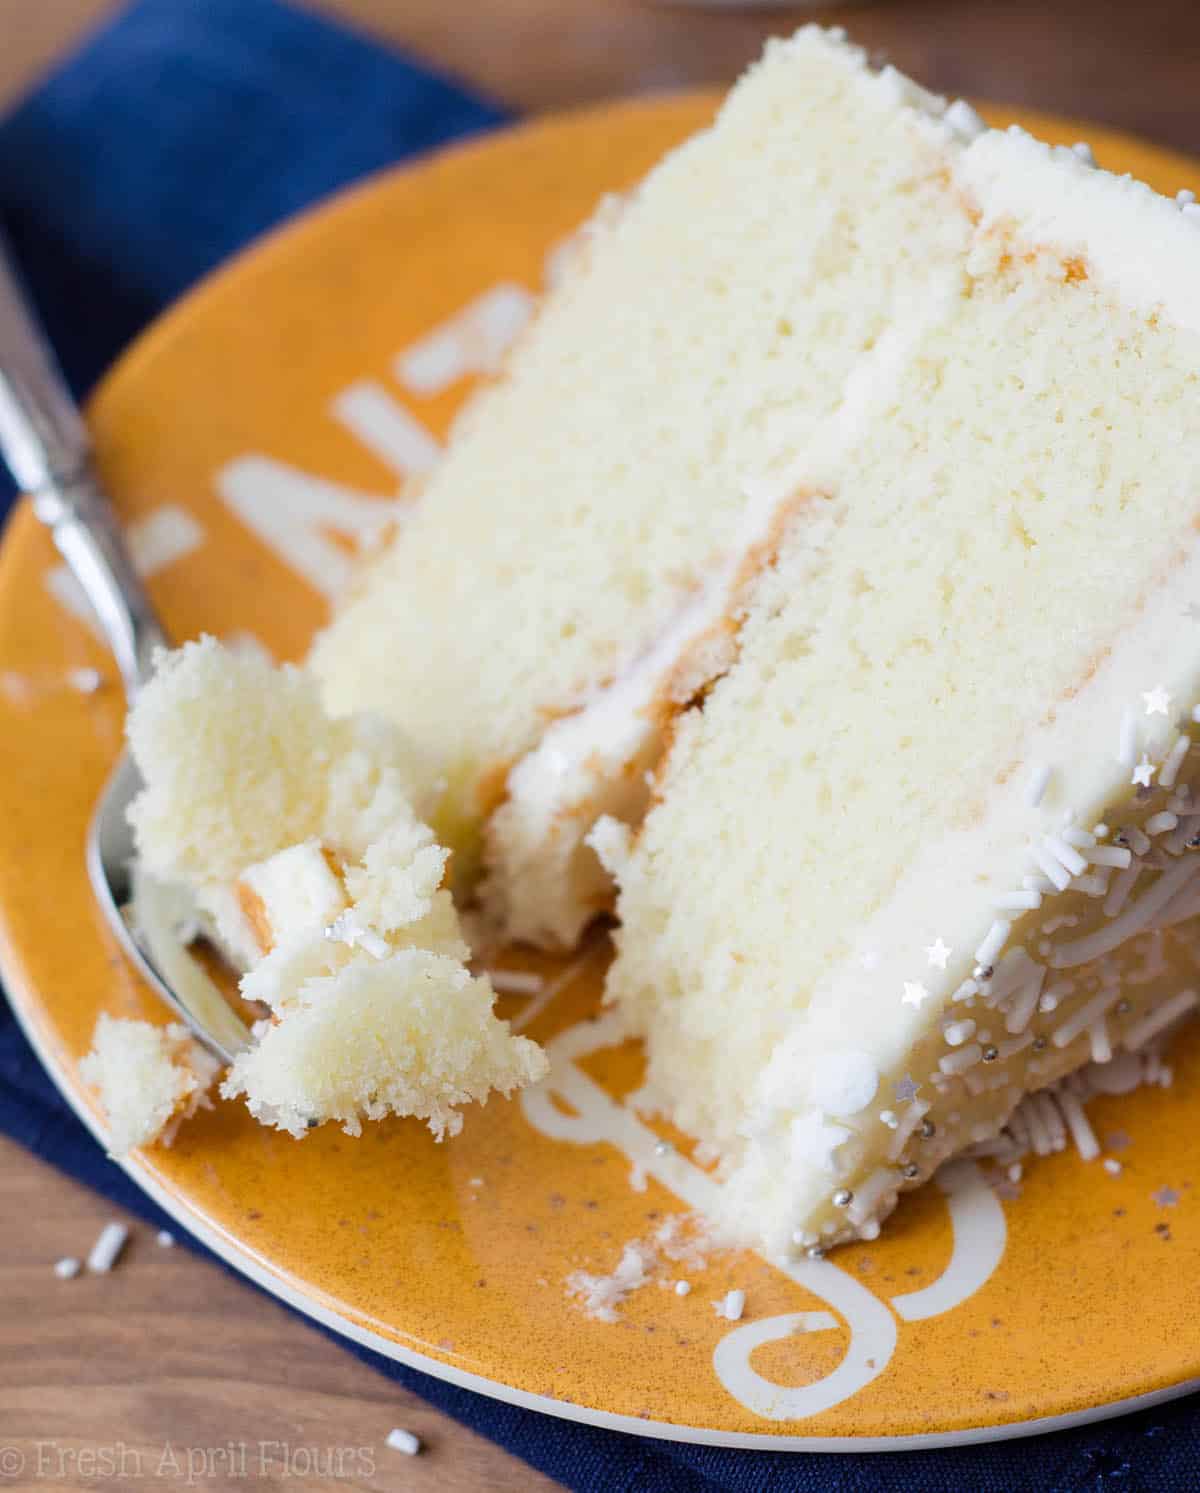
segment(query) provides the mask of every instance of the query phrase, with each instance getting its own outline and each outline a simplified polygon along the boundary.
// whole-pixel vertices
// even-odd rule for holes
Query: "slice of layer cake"
[[[505,936],[568,947],[612,892],[583,836],[603,811],[636,821],[646,806],[645,774],[661,753],[663,724],[727,662],[740,585],[768,561],[786,515],[810,501],[785,475],[795,450],[816,441],[836,450],[891,399],[890,371],[933,314],[968,227],[961,212],[945,215],[947,145],[973,121],[961,107],[952,112],[893,73],[871,74],[855,51],[811,29],[776,47],[729,98],[716,125],[665,158],[621,209],[602,212],[575,269],[548,298],[502,379],[471,404],[441,464],[426,481],[405,526],[315,648],[311,661],[332,711],[381,710],[398,722],[449,784],[433,822],[455,853],[456,884],[467,886],[481,852],[489,865],[484,899]]]
[[[326,717],[313,682],[303,671],[236,655],[207,639],[160,658],[155,678],[137,698],[129,723],[129,741],[147,786],[130,810],[144,872],[189,887],[217,943],[245,969],[241,994],[270,1014],[255,1028],[255,1044],[237,1057],[221,1088],[226,1097],[244,1096],[255,1117],[302,1137],[314,1125],[335,1119],[350,1133],[389,1113],[421,1117],[439,1137],[461,1128],[460,1106],[534,1082],[546,1069],[540,1050],[493,1015],[494,991],[464,966],[470,956],[443,878],[448,855],[409,804],[414,758],[397,731],[381,719]]]
[[[854,371],[844,386],[869,392],[870,416],[848,419],[849,398],[817,432],[785,402],[772,458],[780,492],[802,496],[768,564],[744,593],[735,660],[702,701],[677,717],[650,811],[635,839],[611,824],[598,842],[620,874],[618,957],[607,990],[648,1046],[650,1084],[676,1122],[724,1152],[726,1222],[735,1234],[779,1248],[872,1236],[901,1189],[918,1184],[946,1157],[996,1135],[1024,1094],[1087,1062],[1145,1046],[1195,1006],[1195,915],[1200,909],[1200,785],[1194,741],[1200,691],[1200,235],[1195,212],[1013,131],[942,142],[915,223],[904,179],[857,175],[858,210],[829,209],[844,226],[874,216],[884,245],[851,239],[824,261],[822,283],[844,309],[808,341],[812,361],[854,345]],[[776,120],[781,142],[809,130],[849,143],[876,129],[861,103],[878,87],[863,76],[817,119],[799,97]],[[892,301],[865,348],[849,332],[886,263]],[[823,178],[815,174],[805,203],[812,218],[825,213]],[[898,93],[891,107],[898,120],[915,109]]]
[[[1197,212],[933,98],[889,70],[877,75],[840,36],[809,29],[768,49],[707,130],[668,157],[620,209],[606,211],[499,382],[474,402],[407,521],[314,649],[311,671],[248,681],[212,650],[166,677],[158,720],[139,702],[131,737],[151,783],[137,823],[147,861],[190,882],[276,1019],[230,1084],[290,1128],[405,1106],[442,1127],[458,1099],[536,1077],[539,1060],[493,1021],[488,991],[464,985],[463,951],[426,819],[452,850],[457,888],[477,891],[498,934],[569,946],[620,880],[618,953],[607,992],[648,1047],[650,1084],[675,1122],[721,1152],[726,1232],[776,1250],[872,1236],[897,1196],[951,1154],[992,1141],[1025,1097],[1086,1062],[1147,1048],[1195,1005],[1192,919],[1200,906],[1200,790],[1190,738],[1200,699],[1200,288]],[[392,873],[404,913],[377,912],[365,884]],[[422,1003],[423,955],[435,960],[445,996]],[[402,957],[392,1000],[383,999],[379,967]]]

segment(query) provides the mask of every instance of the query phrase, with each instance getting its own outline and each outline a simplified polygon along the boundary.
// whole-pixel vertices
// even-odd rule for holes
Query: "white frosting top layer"
[[[1200,333],[1200,221],[1177,203],[1130,176],[1119,177],[1086,163],[1076,151],[1047,146],[1016,126],[1005,132],[989,130],[971,142],[961,156],[956,174],[982,208],[984,225],[1016,219],[1027,242],[1052,244],[1065,257],[1077,252],[1086,259],[1090,275],[1110,284],[1123,300],[1148,312],[1163,306],[1173,322]]]

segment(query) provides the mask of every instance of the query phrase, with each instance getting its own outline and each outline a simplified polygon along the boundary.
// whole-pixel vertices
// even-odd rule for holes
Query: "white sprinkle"
[[[1040,804],[1048,786],[1052,775],[1052,768],[1046,764],[1038,764],[1033,770],[1028,787],[1026,798],[1030,807],[1036,807]]]
[[[1103,839],[1107,837],[1110,832],[1109,826],[1103,822],[1099,822],[1093,826],[1092,833],[1096,839]]]
[[[975,1042],[942,1057],[939,1061],[939,1066],[942,1072],[950,1076],[961,1074],[981,1061],[983,1049],[979,1043]]]
[[[1077,1096],[1069,1091],[1061,1091],[1058,1096],[1058,1104],[1080,1157],[1086,1162],[1095,1159],[1100,1153],[1100,1147],[1092,1127]]]
[[[1118,873],[1108,893],[1103,906],[1103,913],[1110,918],[1115,918],[1121,913],[1136,880],[1142,869],[1140,863],[1133,863]]]
[[[1137,750],[1137,722],[1135,714],[1132,710],[1126,710],[1122,715],[1120,724],[1117,760],[1123,766],[1132,768],[1136,762]]]
[[[1008,1166],[1006,1175],[1009,1181],[1013,1183],[1017,1183],[1021,1180],[1023,1173],[1022,1165],[1018,1162]]]
[[[1086,165],[1095,167],[1096,161],[1091,146],[1086,142],[1080,141],[1071,146],[1072,153],[1082,162]]]
[[[1034,860],[1056,889],[1060,891],[1066,890],[1070,882],[1070,875],[1064,866],[1043,846],[1034,844],[1030,847]]]
[[[1191,739],[1187,735],[1181,734],[1175,742],[1160,771],[1159,781],[1162,786],[1170,788],[1174,786],[1178,773],[1191,746]]]
[[[1177,203],[1181,208],[1193,203],[1196,201],[1196,193],[1190,189],[1181,189],[1176,195],[1175,199]]]
[[[1019,1145],[1028,1149],[1032,1143],[1023,1102],[1014,1109],[1007,1122],[1007,1128]]]
[[[1065,1047],[1087,1028],[1102,1018],[1121,997],[1120,986],[1103,990],[1079,1007],[1052,1035],[1052,1043],[1059,1048]]]
[[[1152,836],[1175,829],[1179,823],[1178,818],[1173,812],[1163,811],[1153,815],[1145,821],[1144,829],[1146,833]]]
[[[902,1179],[895,1169],[884,1167],[876,1170],[854,1190],[854,1199],[847,1211],[851,1223],[859,1227],[877,1210],[889,1194],[894,1196]]]
[[[468,1185],[472,1188],[478,1188],[484,1186],[484,1178],[477,1176],[468,1179]]]
[[[1005,1027],[1010,1034],[1020,1034],[1026,1030],[1037,1006],[1045,975],[1045,970],[1043,966],[1038,971],[1036,976],[1026,984],[1014,998],[1006,1016]]]
[[[684,1279],[676,1281],[674,1287],[674,1291],[677,1296],[681,1297],[685,1297],[690,1294],[692,1288],[691,1283]]]
[[[995,906],[999,911],[1017,911],[1036,910],[1040,908],[1042,899],[1041,894],[1035,891],[1020,890],[1004,894],[996,899]]]
[[[1022,947],[1018,946],[1009,950],[996,968],[989,993],[991,1004],[999,1004],[1027,983],[1044,972],[1044,968]]]
[[[129,1230],[124,1224],[114,1221],[107,1224],[101,1232],[87,1258],[87,1269],[94,1273],[102,1274],[110,1271],[120,1255],[129,1237]]]
[[[172,1248],[176,1242],[174,1235],[169,1231],[164,1229],[159,1231],[156,1236],[156,1242],[159,1247],[165,1249]]]
[[[997,1050],[1000,1061],[1006,1061],[1032,1043],[1034,1039],[1033,1033],[1028,1030],[999,1044]],[[993,1081],[992,1088],[1004,1087],[1009,1081],[1009,1076],[999,1072]]]
[[[1054,1095],[1049,1090],[1043,1090],[1031,1096],[1031,1102],[1036,1105],[1044,1121],[1052,1150],[1056,1151],[1065,1149],[1067,1134],[1065,1125]]]
[[[1140,1022],[1128,1028],[1124,1035],[1123,1044],[1130,1051],[1137,1051],[1182,1015],[1197,1005],[1198,997],[1194,990],[1185,990],[1168,1000],[1151,1012]]]
[[[1141,828],[1136,826],[1127,826],[1125,832],[1133,850],[1138,855],[1145,855],[1151,847],[1151,841]]]
[[[908,1108],[896,1129],[888,1148],[888,1159],[895,1162],[904,1150],[909,1140],[916,1131],[931,1107],[929,1103],[922,1101],[914,1101]]]
[[[81,1264],[79,1260],[73,1257],[66,1257],[57,1261],[54,1267],[54,1272],[59,1279],[66,1280],[75,1278],[81,1270]]]
[[[986,936],[975,952],[975,958],[980,965],[987,966],[992,964],[1006,942],[1011,932],[1011,923],[1003,920],[996,920],[992,924]]]
[[[739,1289],[729,1291],[721,1301],[712,1303],[717,1315],[731,1321],[739,1321],[743,1314],[745,1303],[745,1292]]]
[[[1132,859],[1132,853],[1129,848],[1120,846],[1097,846],[1089,850],[1087,857],[1089,864],[1121,869],[1127,868],[1130,864]]]
[[[67,680],[71,688],[82,694],[89,695],[98,692],[104,684],[104,678],[96,668],[85,667],[70,669],[67,674]]]
[[[1036,1155],[1043,1156],[1050,1154],[1052,1147],[1050,1136],[1041,1110],[1035,1102],[1035,1096],[1031,1096],[1021,1107],[1027,1124],[1030,1143]]]
[[[1145,712],[1147,716],[1158,714],[1165,716],[1169,715],[1169,709],[1171,697],[1164,687],[1160,685],[1148,692],[1143,692],[1143,698],[1145,705]]]
[[[1087,863],[1075,848],[1067,844],[1065,840],[1058,836],[1049,835],[1045,839],[1044,843],[1049,852],[1073,875],[1081,875],[1086,869]]]
[[[1081,849],[1090,849],[1096,844],[1096,838],[1094,834],[1083,829],[1076,825],[1072,824],[1064,827],[1061,832],[1062,839],[1067,843]]]
[[[1102,1163],[1104,1170],[1110,1175],[1115,1176],[1120,1175],[1123,1169],[1120,1161],[1113,1158],[1105,1158]]]
[[[493,988],[497,993],[535,995],[539,994],[543,990],[545,982],[542,976],[533,972],[510,970],[489,970],[488,974]]]
[[[1056,1010],[1060,1002],[1060,995],[1052,991],[1043,994],[1038,1003],[1038,1010],[1044,1014],[1049,1014]]]
[[[895,1130],[899,1124],[899,1119],[893,1111],[889,1110],[882,1110],[879,1115],[880,1122],[886,1127]]]
[[[409,1430],[401,1428],[393,1428],[386,1438],[386,1444],[389,1448],[410,1456],[416,1456],[422,1449],[422,1443],[419,1437]]]
[[[1107,893],[1110,870],[1106,867],[1101,873],[1078,877],[1075,883],[1075,890],[1084,895],[1094,898],[1104,897]]]
[[[944,1029],[944,1036],[947,1044],[953,1047],[960,1047],[974,1035],[976,1028],[976,1023],[969,1019],[951,1021]]]
[[[1072,942],[1060,945],[1051,957],[1051,966],[1058,968],[1068,968],[1100,958],[1152,924],[1168,905],[1181,894],[1189,882],[1193,882],[1200,867],[1192,857],[1169,865],[1147,891],[1118,918]]]
[[[1103,1064],[1110,1062],[1113,1054],[1106,1021],[1102,1018],[1087,1029],[1090,1041],[1092,1062]]]

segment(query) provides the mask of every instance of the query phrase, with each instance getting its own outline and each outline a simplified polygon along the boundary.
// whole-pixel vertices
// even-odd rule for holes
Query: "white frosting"
[[[584,841],[597,820],[605,815],[630,822],[642,816],[649,796],[644,776],[662,752],[660,702],[669,696],[673,676],[710,634],[714,636],[735,605],[740,576],[756,549],[768,543],[790,492],[773,482],[746,482],[746,505],[733,543],[707,583],[676,615],[650,648],[572,714],[560,718],[547,729],[537,747],[522,758],[508,775],[506,804],[498,817],[491,858],[499,863],[498,885],[508,891],[530,889],[529,877],[552,871],[527,900],[537,907],[544,924],[534,929],[509,907],[510,934],[571,943],[602,900],[609,885],[608,874]],[[697,684],[712,676],[698,656]]]
[[[1089,165],[1070,149],[1050,147],[1015,127],[1006,132],[986,131],[965,148],[957,169],[957,177],[970,191],[983,211],[983,227],[1017,218],[1025,238],[1035,243],[1053,244],[1058,254],[1084,256],[1091,275],[1111,284],[1125,300],[1148,312],[1165,305],[1172,321],[1200,333],[1200,224],[1177,205],[1131,177],[1118,177]]]
[[[818,435],[806,442],[802,460],[793,467],[743,481],[745,504],[734,540],[706,585],[672,620],[649,649],[574,713],[551,724],[536,748],[524,756],[508,774],[506,803],[492,821],[489,855],[500,897],[510,903],[499,918],[510,937],[570,945],[607,896],[612,880],[585,840],[602,815],[636,823],[649,803],[643,777],[661,755],[662,725],[654,706],[669,694],[673,674],[683,663],[693,688],[711,679],[724,665],[723,657],[704,658],[700,650],[727,617],[736,616],[737,594],[748,567],[781,527],[788,504],[800,494],[820,490],[824,475],[835,478],[839,456],[855,442],[906,368],[913,350],[959,291],[955,272],[933,277],[925,295],[900,308],[870,354],[857,362],[846,381],[841,401]],[[512,902],[516,894],[535,912],[536,924]],[[687,655],[696,649],[694,670]]]
[[[1162,685],[1179,706],[1200,696],[1200,648],[1187,647],[1188,605],[1200,592],[1200,546],[1195,546],[1122,633],[1119,642],[1074,697],[1060,703],[1053,723],[1031,727],[1022,746],[1026,760],[1056,763],[1052,789],[1031,805],[1026,775],[1016,773],[994,789],[977,821],[922,847],[881,912],[862,928],[856,949],[824,982],[781,1040],[759,1083],[749,1146],[731,1190],[744,1206],[785,1154],[792,1163],[796,1216],[802,1216],[851,1173],[860,1177],[876,1148],[853,1119],[849,1129],[830,1118],[851,1114],[851,1074],[874,1072],[885,1096],[917,1050],[936,1033],[945,1044],[933,1078],[924,1070],[914,1075],[924,1094],[954,1083],[965,1128],[976,1114],[993,1134],[1004,1090],[1013,1098],[1089,1056],[1104,1063],[1114,1051],[1108,1023],[1122,1006],[1122,988],[1115,966],[1099,965],[1100,989],[1082,1002],[1071,972],[1147,931],[1177,925],[1200,909],[1200,856],[1168,841],[1200,831],[1200,803],[1177,795],[1170,799],[1178,827],[1153,838],[1133,829],[1118,832],[1137,852],[1163,862],[1140,890],[1132,883],[1147,867],[1120,844],[1099,845],[1077,825],[1121,819],[1104,812],[1134,794],[1130,772],[1113,751],[1124,713],[1133,708],[1139,758],[1150,745],[1155,763],[1180,754],[1140,706],[1148,685]],[[1115,862],[1099,928],[1077,935],[1074,914],[1056,915],[1050,905],[998,920],[993,909],[1048,856],[1052,846],[1066,891],[1079,892],[1100,862]],[[854,1186],[846,1220],[855,1228],[890,1207],[902,1182],[921,1180],[878,1166]],[[1124,1022],[1121,1044],[1134,1049],[1156,1037],[1199,1002],[1187,991]],[[908,1102],[890,1145],[890,1160],[898,1160],[930,1105]],[[1037,1057],[1030,1025],[1037,1012],[1052,1013],[1061,1003],[1069,1007]],[[1157,943],[1142,974],[1134,967],[1122,977],[1131,990],[1166,971]],[[944,971],[931,966],[927,950],[943,937],[956,947]],[[902,1000],[903,986],[918,979],[930,994],[918,1007]],[[977,959],[988,962],[991,978],[970,978]],[[828,1054],[832,1072],[827,1090],[819,1076]],[[1055,889],[1043,879],[1039,895],[1053,898]],[[1062,824],[1068,802],[1075,823]],[[926,1149],[935,1158],[942,1136]],[[1038,1143],[1057,1144],[1048,1131]]]

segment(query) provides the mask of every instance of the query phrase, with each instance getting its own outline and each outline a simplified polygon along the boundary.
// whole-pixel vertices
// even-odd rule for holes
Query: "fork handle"
[[[120,672],[130,700],[150,675],[154,651],[167,640],[118,527],[112,507],[95,473],[87,429],[54,357],[24,297],[4,245],[0,241],[0,454],[18,487],[30,495],[35,515],[50,529],[55,544],[91,604]]]

